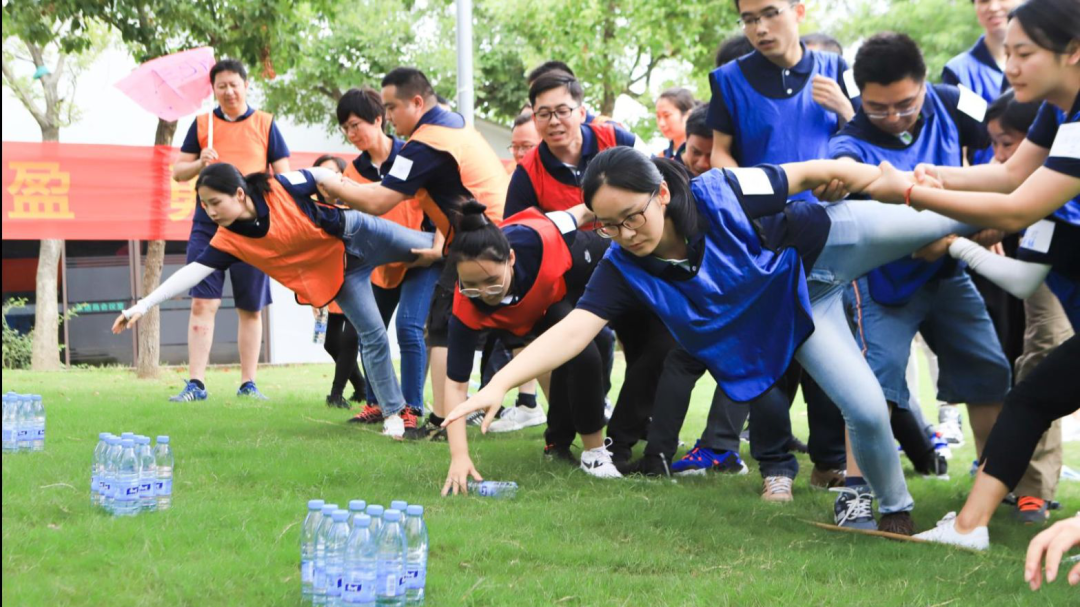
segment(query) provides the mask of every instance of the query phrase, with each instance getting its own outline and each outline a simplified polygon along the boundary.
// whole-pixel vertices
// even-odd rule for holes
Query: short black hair
[[[238,60],[226,58],[216,62],[209,72],[209,78],[212,86],[215,82],[216,76],[225,72],[234,73],[240,76],[243,81],[248,82],[248,74],[246,69],[242,63]]]
[[[436,94],[436,102],[441,105],[451,106],[451,101],[441,95]]]
[[[753,45],[747,37],[742,34],[738,34],[727,39],[722,42],[717,51],[715,59],[715,66],[719,67],[737,59],[754,51]]]
[[[332,154],[324,154],[316,159],[312,166],[313,168],[318,167],[329,161],[333,161],[338,168],[340,172],[344,172],[347,166],[346,160]]]
[[[533,113],[531,110],[520,112],[520,114],[513,120],[512,126],[512,130],[527,123],[532,122],[533,118]]]
[[[1016,101],[1014,91],[1009,90],[990,104],[987,110],[984,121],[987,125],[994,120],[998,120],[1005,129],[1026,135],[1031,126],[1034,122],[1041,106],[1040,102],[1021,103]]]
[[[418,96],[420,96],[426,100],[437,100],[436,94],[430,82],[424,73],[418,69],[410,67],[398,67],[388,73],[381,82],[381,87],[396,86],[396,97],[403,100]]]
[[[1069,52],[1070,45],[1080,39],[1080,12],[1077,8],[1077,0],[1028,0],[1010,12],[1010,19],[1014,18],[1018,20],[1023,29],[1036,45],[1059,55]]]
[[[527,82],[530,86],[534,82],[541,76],[547,73],[554,71],[564,72],[572,77],[576,76],[573,70],[564,62],[556,60],[550,60],[533,69],[527,76]]]
[[[735,7],[738,12],[740,9],[740,0],[734,0]],[[789,0],[790,4],[794,5],[800,2],[802,2],[802,0]]]
[[[843,47],[837,39],[825,33],[817,32],[802,36],[801,42],[808,45],[815,45],[822,48],[828,52],[832,52],[839,55],[843,55]]]
[[[708,105],[701,105],[692,110],[686,121],[686,133],[688,137],[692,135],[703,138],[710,139],[714,137],[713,129],[707,123]]]
[[[868,83],[889,85],[910,77],[917,82],[925,81],[927,74],[927,67],[918,44],[906,34],[894,32],[882,32],[872,36],[865,41],[857,53],[853,70],[857,86],[863,90]]]
[[[584,93],[583,88],[580,83],[572,74],[561,71],[550,71],[543,74],[530,85],[529,94],[530,103],[535,105],[537,97],[543,93],[564,86],[575,102],[579,104],[583,103],[584,97]]]
[[[666,99],[674,105],[682,114],[686,114],[695,108],[698,104],[690,90],[680,87],[673,87],[664,91],[659,95],[658,99]]]
[[[370,124],[375,124],[377,119],[381,119],[384,127],[386,123],[385,110],[380,93],[369,87],[354,88],[347,91],[340,99],[337,105],[336,114],[339,125],[343,125],[348,121],[350,116],[354,116]]]

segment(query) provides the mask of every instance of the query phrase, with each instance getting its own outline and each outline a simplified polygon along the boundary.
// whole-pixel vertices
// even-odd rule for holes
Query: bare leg
[[[983,449],[992,429],[1003,407],[1003,403],[987,403],[981,404],[969,403],[967,407],[969,415],[970,423],[975,440],[976,445],[977,457],[981,460]]]
[[[605,439],[603,430],[598,432],[581,436],[584,450],[591,450],[600,448],[605,445]]]
[[[972,490],[955,523],[956,531],[962,534],[968,534],[978,527],[984,527],[988,525],[994,512],[1008,493],[1008,488],[999,480],[987,474],[980,469],[975,480]]]
[[[190,379],[205,382],[206,372],[213,341],[216,315],[222,300],[192,299],[188,330],[189,358],[189,367]]]
[[[238,342],[241,370],[241,384],[255,381],[257,373],[262,341],[262,312],[253,312],[237,309],[239,318],[238,337]]]

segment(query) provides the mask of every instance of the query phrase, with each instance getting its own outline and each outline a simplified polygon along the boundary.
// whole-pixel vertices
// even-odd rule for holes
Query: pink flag
[[[127,77],[117,83],[116,87],[146,110],[163,120],[174,121],[183,116],[198,112],[203,102],[213,92],[208,75],[215,62],[213,48],[204,47],[157,58],[141,65]]]

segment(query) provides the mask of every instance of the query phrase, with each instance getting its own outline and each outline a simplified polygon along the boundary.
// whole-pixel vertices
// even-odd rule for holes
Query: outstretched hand
[[[813,193],[816,198],[821,201],[830,203],[839,201],[845,199],[849,194],[847,184],[840,180],[834,179],[830,183],[822,185],[814,189]]]
[[[468,456],[464,456],[452,459],[446,482],[441,493],[443,497],[451,495],[468,495],[468,481],[470,477],[475,481],[482,482],[483,479]]]
[[[1030,543],[1027,554],[1025,568],[1025,579],[1033,591],[1038,590],[1042,582],[1043,559],[1045,554],[1046,582],[1055,582],[1063,557],[1072,548],[1080,545],[1080,517],[1073,518],[1060,521],[1036,536]],[[1077,564],[1068,575],[1068,583],[1073,586],[1080,585],[1080,564]]]
[[[447,427],[452,423],[467,416],[475,411],[486,410],[486,415],[481,427],[482,432],[486,434],[490,426],[494,421],[505,394],[499,394],[491,390],[490,387],[481,390],[475,395],[456,407],[447,415],[441,427]]]
[[[886,161],[880,164],[881,176],[866,187],[864,191],[874,200],[887,203],[900,204],[905,203],[905,194],[911,186],[916,184],[912,174],[900,171]]]
[[[137,312],[133,312],[130,318],[121,313],[114,322],[111,333],[119,335],[124,331],[130,329],[142,318],[142,314]]]

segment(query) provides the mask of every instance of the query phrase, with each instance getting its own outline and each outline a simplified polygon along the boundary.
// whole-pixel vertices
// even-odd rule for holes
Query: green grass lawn
[[[541,431],[473,439],[474,461],[488,480],[516,480],[522,488],[516,501],[438,498],[448,459],[445,444],[394,444],[374,431],[343,424],[346,416],[321,404],[330,382],[330,366],[263,369],[259,387],[274,399],[266,403],[235,399],[236,370],[214,370],[209,379],[212,402],[174,405],[165,400],[183,384],[179,371],[169,371],[161,381],[138,381],[126,370],[76,371],[50,375],[3,372],[3,390],[43,393],[48,411],[48,442],[45,454],[3,456],[3,605],[271,606],[299,604],[298,537],[307,499],[322,498],[341,504],[359,498],[383,505],[396,498],[425,505],[431,540],[427,605],[701,606],[903,606],[1080,605],[1080,590],[1056,583],[1033,595],[1022,582],[1022,556],[1034,529],[1014,525],[1003,508],[991,528],[994,549],[987,555],[831,533],[810,527],[803,519],[831,522],[832,495],[807,488],[809,462],[803,457],[793,505],[768,505],[759,500],[760,480],[752,460],[750,476],[685,480],[603,482],[564,466],[543,461]],[[170,434],[176,457],[173,510],[115,521],[89,506],[89,465],[99,431]],[[918,527],[930,527],[947,511],[959,508],[971,484],[967,470],[974,453],[971,440],[954,458],[951,482],[909,477]],[[682,438],[690,444],[701,430],[713,385],[702,381]],[[1058,498],[1074,513],[1080,506],[1080,484],[1062,484]],[[805,409],[792,411],[797,435],[806,437]],[[1067,445],[1066,462],[1080,468],[1080,445]]]

